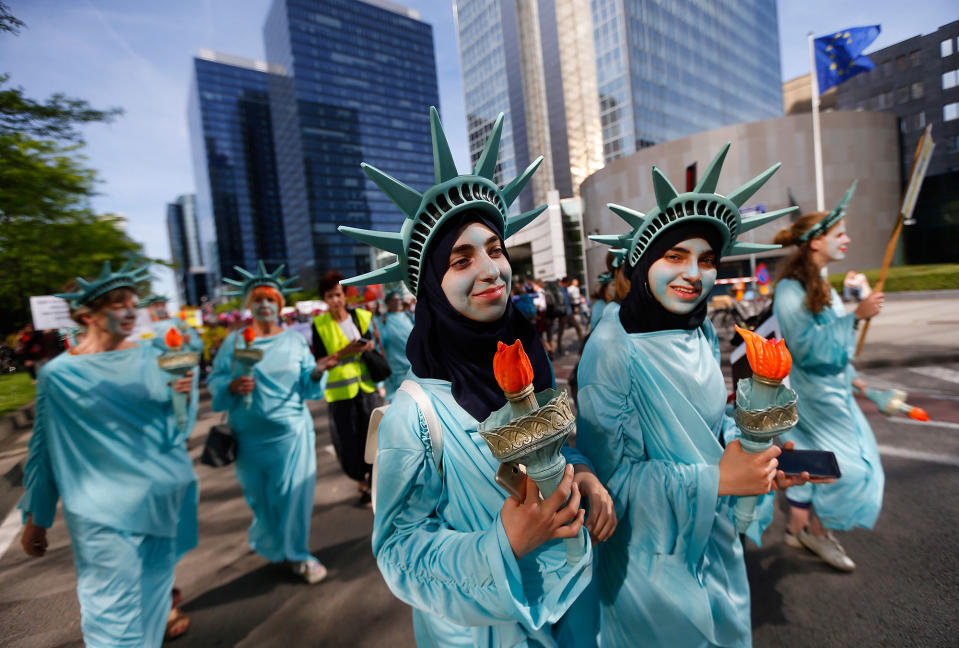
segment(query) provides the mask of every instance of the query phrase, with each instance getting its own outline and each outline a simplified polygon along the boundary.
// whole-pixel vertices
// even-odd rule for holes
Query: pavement
[[[906,418],[885,419],[869,401],[859,401],[880,443],[887,478],[885,507],[876,530],[846,532],[841,539],[861,568],[851,576],[831,572],[809,554],[782,546],[783,513],[778,511],[762,547],[748,546],[746,554],[752,590],[755,645],[954,645],[959,632],[959,561],[955,559],[959,520],[955,496],[959,478],[959,290],[932,294],[900,294],[890,298],[870,328],[863,356],[854,362],[870,386],[907,388],[912,403],[928,410],[934,424],[922,427]],[[189,632],[176,646],[413,646],[409,608],[393,596],[379,574],[369,546],[372,512],[358,505],[355,485],[341,473],[330,444],[326,404],[311,404],[317,431],[318,473],[311,538],[311,550],[331,569],[328,580],[311,587],[252,553],[245,541],[250,514],[231,468],[215,469],[195,464],[201,485],[200,546],[185,556],[177,570],[177,583],[184,593],[184,609],[194,619]],[[28,559],[19,548],[19,517],[13,509],[22,492],[22,471],[30,435],[28,410],[23,412],[12,434],[0,443],[0,646],[40,648],[82,645],[69,540],[60,516],[49,533],[50,549],[44,560]],[[219,421],[204,394],[197,427],[188,445],[196,462],[210,426]],[[565,384],[579,357],[571,353],[553,359],[558,382]],[[576,350],[575,332],[569,330],[563,347]]]

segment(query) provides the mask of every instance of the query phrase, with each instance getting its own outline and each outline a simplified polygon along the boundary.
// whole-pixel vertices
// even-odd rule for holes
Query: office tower
[[[268,86],[269,76],[283,71],[270,68],[266,63],[204,50],[194,60],[194,76],[190,88],[188,114],[197,192],[197,216],[200,251],[204,265],[209,269],[213,289],[218,295],[221,278],[234,276],[233,266],[252,267],[259,260],[263,260],[269,269],[287,261],[286,246],[274,149]]]
[[[439,102],[432,29],[413,11],[382,0],[274,0],[263,29],[268,61],[285,73],[271,77],[270,92],[287,250],[291,270],[301,276],[304,286],[311,286],[329,268],[350,276],[390,262],[391,258],[375,258],[372,249],[338,233],[335,227],[344,225],[397,232],[403,220],[402,212],[361,172],[360,161],[370,163],[421,192],[434,182],[428,110]]]
[[[194,194],[186,194],[180,196],[173,202],[167,204],[167,225],[172,258],[180,305],[197,305],[209,298],[205,267],[202,262],[198,236],[195,204],[196,198]]]
[[[860,74],[836,87],[836,107],[840,110],[872,110],[893,113],[900,119],[901,147],[900,173],[903,186],[907,183],[919,139],[927,124],[931,124],[935,147],[911,223],[904,228],[905,260],[911,263],[959,262],[959,224],[956,220],[956,205],[959,200],[959,21],[954,21],[929,34],[914,37],[868,54],[876,67],[869,72]]]

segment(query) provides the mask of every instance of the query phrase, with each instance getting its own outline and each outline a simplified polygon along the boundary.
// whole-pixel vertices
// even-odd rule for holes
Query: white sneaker
[[[813,535],[804,529],[796,536],[803,546],[820,557],[826,563],[838,570],[851,573],[855,568],[855,564],[848,556],[842,546],[832,533],[827,531],[826,535]]]
[[[784,533],[784,544],[790,547],[798,549],[804,548],[802,544],[796,535],[792,534],[787,528]]]
[[[311,557],[310,559],[304,561],[292,563],[292,571],[310,584],[315,584],[320,582],[326,578],[328,574],[328,570],[321,562],[316,559]]]

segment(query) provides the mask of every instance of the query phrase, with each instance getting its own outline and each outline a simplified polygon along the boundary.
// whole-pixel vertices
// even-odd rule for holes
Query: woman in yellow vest
[[[313,351],[319,365],[336,364],[329,372],[325,396],[329,407],[332,441],[343,472],[357,482],[362,504],[369,504],[371,495],[370,478],[372,467],[364,459],[366,436],[371,412],[380,404],[376,388],[361,357],[362,352],[374,349],[373,335],[379,345],[379,336],[370,311],[359,307],[349,312],[346,307],[346,297],[340,282],[345,277],[333,269],[324,275],[319,282],[320,293],[330,310],[314,318],[313,337]]]

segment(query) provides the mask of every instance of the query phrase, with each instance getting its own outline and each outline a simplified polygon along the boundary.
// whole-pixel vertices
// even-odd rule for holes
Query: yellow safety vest
[[[377,390],[370,378],[366,365],[357,356],[350,360],[345,360],[328,371],[327,384],[325,396],[328,403],[355,398],[360,391],[371,393]],[[314,326],[329,355],[349,345],[349,341],[336,321],[335,322],[329,312],[314,317]],[[370,311],[357,307],[356,312],[361,336],[369,330],[372,316]]]

